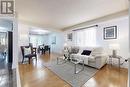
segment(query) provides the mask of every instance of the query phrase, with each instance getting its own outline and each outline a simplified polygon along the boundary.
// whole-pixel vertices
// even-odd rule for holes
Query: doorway
[[[13,31],[12,33],[13,28],[12,23],[14,22],[7,20],[3,20],[5,19],[1,20],[0,21],[0,70],[3,69],[11,69],[12,68],[13,52],[12,54],[13,50],[13,41],[12,43],[13,39]]]

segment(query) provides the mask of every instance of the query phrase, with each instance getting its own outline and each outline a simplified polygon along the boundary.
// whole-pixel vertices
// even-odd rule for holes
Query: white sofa
[[[107,56],[105,52],[104,54],[104,51],[102,47],[70,47],[73,48],[79,48],[79,52],[75,54],[73,53],[71,53],[70,57],[73,58],[79,58],[84,60],[84,64],[89,66],[94,67],[98,69],[99,69],[105,65],[107,61],[108,56]],[[84,50],[90,50],[91,52],[89,56],[85,55],[81,55],[81,54],[83,51]]]

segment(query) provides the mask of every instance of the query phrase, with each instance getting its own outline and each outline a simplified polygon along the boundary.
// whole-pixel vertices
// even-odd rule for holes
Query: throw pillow
[[[24,55],[28,55],[31,54],[31,47],[26,48],[28,47],[24,47]]]
[[[80,51],[79,50],[78,48],[71,48],[71,53],[76,54]]]
[[[83,53],[82,51],[81,55],[85,55],[89,56],[91,53],[91,51],[89,50],[83,50]]]

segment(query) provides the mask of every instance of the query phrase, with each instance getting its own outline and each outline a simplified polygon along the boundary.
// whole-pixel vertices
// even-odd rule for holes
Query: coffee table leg
[[[76,64],[74,64],[74,73],[76,74],[77,73],[76,68]]]
[[[76,65],[78,64],[74,64],[74,73],[76,74],[84,70],[84,60],[82,63],[82,69],[81,69],[78,71],[77,72]]]
[[[84,59],[83,61],[83,71],[84,69]]]

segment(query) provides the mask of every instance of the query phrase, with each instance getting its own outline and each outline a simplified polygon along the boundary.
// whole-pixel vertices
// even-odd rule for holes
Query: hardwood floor
[[[56,56],[60,56],[56,54],[50,54],[52,55],[47,54],[45,55],[38,55],[38,59],[36,63],[36,61],[34,58],[31,64],[19,64],[19,68],[21,83],[22,87],[72,87],[69,84],[60,78],[55,74],[45,67],[44,68],[43,63],[48,62],[52,59],[58,57]],[[108,65],[105,65],[102,69],[97,72],[94,76],[85,83],[82,87],[127,87],[128,71],[128,70],[123,68],[119,69],[119,68]]]
[[[93,77],[88,81],[85,83],[83,87],[127,87],[128,72],[128,70],[126,69],[120,68],[122,69],[120,69],[116,67],[112,67],[111,65],[107,65],[105,66],[94,75],[94,77]]]

